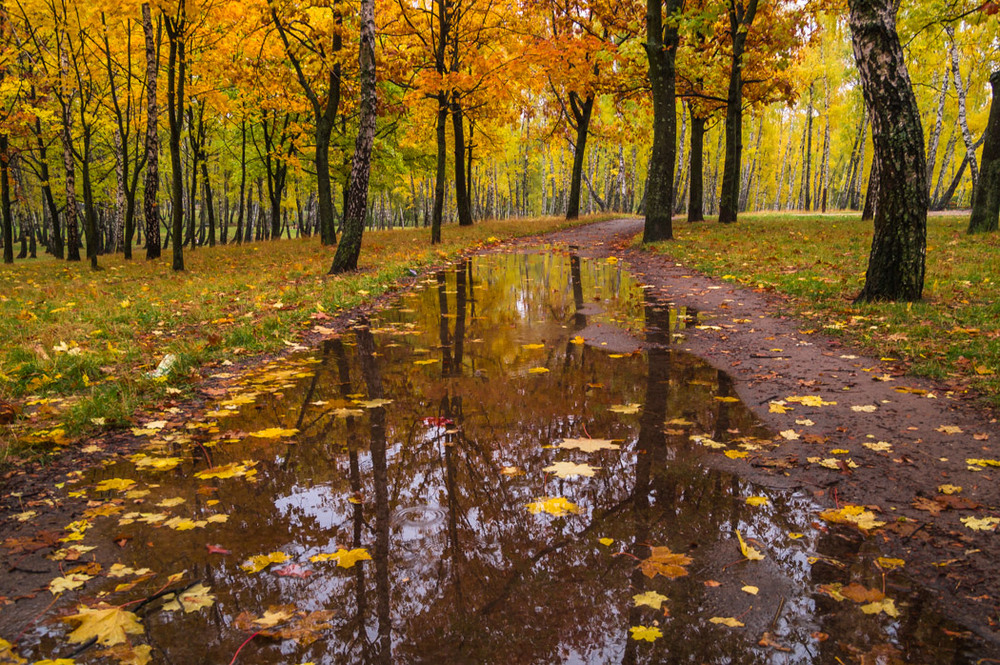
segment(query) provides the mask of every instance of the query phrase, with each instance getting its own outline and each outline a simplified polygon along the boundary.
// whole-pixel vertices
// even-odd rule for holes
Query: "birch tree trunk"
[[[958,100],[958,119],[970,167],[973,189],[978,185],[979,171],[971,134],[968,127],[966,100],[967,89],[963,84],[959,67],[958,55],[953,26],[947,25],[945,29],[949,39],[949,45],[952,74]]]
[[[935,119],[935,123],[929,139],[927,162],[927,169],[928,187],[933,179],[939,142],[942,131],[942,127],[945,110],[945,106],[950,78],[947,69],[940,81],[940,91]]]

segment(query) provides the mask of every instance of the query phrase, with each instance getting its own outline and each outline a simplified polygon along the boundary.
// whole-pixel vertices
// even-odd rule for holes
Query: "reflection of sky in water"
[[[726,376],[672,347],[613,359],[596,336],[576,345],[570,340],[583,329],[617,335],[651,324],[650,340],[662,342],[682,333],[686,316],[651,302],[619,266],[549,253],[480,256],[461,277],[451,268],[441,283],[431,278],[372,323],[375,357],[363,356],[364,332],[324,344],[307,363],[287,359],[260,371],[261,398],[221,424],[232,433],[299,426],[302,431],[292,444],[245,438],[213,447],[214,464],[260,458],[257,483],[236,479],[212,481],[219,504],[208,508],[190,474],[206,466],[197,454],[177,473],[137,476],[128,464],[101,472],[101,478],[130,474],[153,485],[150,503],[172,496],[186,496],[183,515],[228,513],[229,522],[189,533],[135,526],[130,546],[113,554],[129,565],[146,565],[163,574],[185,565],[219,595],[215,607],[195,615],[151,615],[148,631],[173,662],[227,662],[246,636],[231,625],[240,611],[260,616],[271,604],[334,610],[333,628],[311,645],[255,639],[240,655],[252,663],[402,662],[599,663],[613,662],[832,663],[890,644],[909,662],[939,662],[950,650],[917,641],[940,621],[930,613],[906,616],[909,587],[901,573],[891,573],[889,591],[903,614],[900,620],[862,615],[855,602],[836,603],[817,592],[818,584],[856,581],[870,588],[880,585],[874,540],[818,529],[815,504],[804,494],[762,488],[706,467],[708,456],[722,454],[692,442],[691,435],[704,435],[738,451],[741,437],[772,438],[743,405],[714,399],[734,393]],[[651,545],[666,545],[693,558],[686,577],[645,579],[634,570]],[[250,556],[280,550],[314,574],[306,580],[276,576],[271,569],[250,576],[237,567]],[[384,408],[384,430],[377,427],[379,408],[347,418],[333,414],[336,408],[354,407],[347,395],[373,396],[374,380],[391,404]],[[347,570],[307,558],[337,548],[365,547],[374,558]],[[526,505],[545,496],[565,496],[579,507],[579,514],[562,517],[529,514]],[[551,448],[565,437],[615,439],[621,451],[591,453]],[[541,471],[557,460],[600,466],[594,477],[561,479]],[[665,594],[670,615],[633,607],[632,595],[649,589]],[[651,644],[629,640],[629,627],[658,622],[665,636]],[[736,530],[767,555],[761,562],[740,562]],[[267,375],[284,369],[305,372],[290,389],[268,384]],[[97,522],[88,540],[120,533],[112,517]],[[650,416],[613,414],[609,406],[642,403]],[[708,623],[712,616],[738,617],[747,627],[735,629]],[[219,543],[234,552],[229,558],[204,554],[204,543]],[[756,644],[766,630],[789,651],[779,652]],[[745,505],[748,496],[767,496],[771,502],[758,508]],[[760,587],[757,597],[740,590],[746,584]],[[818,631],[832,634],[824,643],[811,636]],[[692,425],[663,425],[678,418]]]

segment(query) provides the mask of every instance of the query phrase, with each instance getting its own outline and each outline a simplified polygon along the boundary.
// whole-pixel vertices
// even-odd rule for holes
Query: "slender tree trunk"
[[[144,181],[144,211],[146,234],[146,260],[159,258],[161,254],[161,242],[158,197],[159,178],[158,165],[159,146],[157,93],[158,61],[154,37],[149,2],[142,4],[143,28],[145,37],[147,96],[147,124],[145,141],[146,159],[146,169]]]
[[[183,182],[181,151],[181,136],[183,128],[185,100],[184,90],[186,78],[185,55],[186,23],[185,0],[180,0],[177,19],[166,18],[170,47],[168,66],[168,90],[167,97],[169,128],[169,142],[172,176],[171,184],[173,252],[172,267],[174,271],[183,271],[184,267],[182,238],[184,217]]]
[[[803,199],[803,210],[810,211],[812,206],[811,193],[812,140],[813,130],[813,85],[809,86],[809,95],[807,107],[807,119],[806,142],[804,166]]]
[[[897,0],[849,0],[852,41],[866,103],[871,113],[876,161],[878,165],[878,199],[875,205],[874,234],[864,287],[856,300],[863,302],[886,300],[917,300],[921,298],[925,272],[926,222],[928,203],[924,142],[919,112],[896,29]]]
[[[952,73],[958,101],[958,117],[959,125],[962,131],[962,136],[966,149],[966,155],[970,166],[973,190],[977,186],[979,178],[979,171],[972,138],[967,119],[966,88],[962,80],[959,65],[957,48],[955,42],[953,25],[947,24],[945,29],[950,41],[949,45]]]
[[[98,270],[97,258],[101,242],[100,236],[98,231],[97,214],[93,194],[92,180],[90,170],[92,156],[91,145],[91,127],[85,127],[83,141],[84,146],[82,170],[84,205],[84,220],[86,235],[86,251],[92,270]]]
[[[446,126],[448,111],[448,106],[445,94],[441,93],[438,97],[438,110],[436,126],[437,160],[436,165],[434,198],[432,218],[432,244],[441,243],[441,229],[443,218],[445,191],[446,150]]]
[[[992,90],[992,97],[982,153],[982,167],[978,186],[974,188],[973,205],[968,229],[968,233],[991,232],[997,231],[1000,218],[1000,71],[994,71],[989,79]]]
[[[469,226],[473,224],[469,191],[469,184],[465,167],[466,149],[464,135],[464,118],[461,104],[453,94],[451,106],[454,136],[453,153],[454,151],[456,201],[458,216],[460,226]]]
[[[359,48],[359,75],[361,90],[359,127],[352,164],[348,197],[344,215],[344,231],[330,270],[330,274],[337,274],[356,269],[359,255],[367,210],[368,191],[372,149],[375,135],[377,114],[376,67],[374,50],[375,34],[375,0],[361,0]]]
[[[941,80],[941,85],[934,125],[929,140],[927,162],[928,187],[933,179],[936,163],[939,142],[942,131],[942,125],[945,112],[945,107],[947,96],[947,91],[950,79],[948,71],[946,70]]]
[[[10,155],[8,134],[4,133],[0,135],[0,211],[2,218],[3,262],[10,265],[14,262],[13,247],[13,226],[9,179],[10,175]]]
[[[726,150],[719,210],[719,222],[724,223],[732,223],[737,221],[739,199],[740,171],[742,152],[742,70],[747,34],[757,12],[757,0],[748,0],[744,7],[742,0],[727,0],[732,44],[732,52],[725,128]]]
[[[574,91],[569,94],[570,108],[575,120],[576,128],[576,141],[574,145],[574,158],[571,176],[569,196],[566,215],[567,220],[577,219],[579,217],[582,182],[582,174],[586,145],[595,97],[591,93],[582,101]]]
[[[647,41],[645,45],[649,66],[649,77],[652,90],[654,117],[654,134],[645,195],[645,218],[643,243],[672,239],[673,183],[676,155],[676,104],[675,91],[676,77],[675,60],[679,37],[675,16],[681,6],[681,0],[647,0],[646,14],[647,20]],[[667,17],[664,22],[664,9]]]
[[[690,185],[688,207],[688,222],[694,222],[704,221],[704,180],[703,175],[704,139],[706,119],[696,116],[692,107],[691,116],[691,142],[689,156]]]

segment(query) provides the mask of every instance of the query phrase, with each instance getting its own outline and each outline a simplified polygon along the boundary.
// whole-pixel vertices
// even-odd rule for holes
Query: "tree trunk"
[[[645,218],[643,243],[672,239],[673,183],[676,154],[676,100],[675,95],[676,75],[675,60],[679,37],[675,16],[681,6],[680,0],[647,0],[647,41],[645,45],[649,66],[649,77],[652,90],[654,117],[654,136],[648,171],[645,199]],[[664,9],[666,13],[666,25],[664,25]]]
[[[183,248],[183,224],[184,220],[183,179],[181,152],[181,136],[183,128],[185,99],[184,90],[186,78],[185,55],[185,33],[186,27],[185,0],[180,0],[178,11],[178,18],[172,19],[168,17],[166,23],[170,44],[168,67],[168,90],[167,97],[169,129],[169,143],[172,175],[171,184],[171,209],[173,246],[172,267],[174,271],[184,271]]]
[[[10,155],[8,134],[0,134],[0,212],[2,219],[3,263],[10,264],[14,263],[13,248],[13,226],[9,179],[10,175]]]
[[[344,231],[330,270],[330,274],[337,274],[356,269],[359,256],[366,215],[372,149],[375,135],[377,114],[376,67],[374,50],[375,34],[375,0],[361,0],[359,48],[359,75],[361,90],[359,130],[357,135],[350,177],[350,187],[344,214]]]
[[[144,211],[146,234],[146,260],[159,258],[161,254],[160,222],[158,204],[158,185],[159,181],[158,164],[159,146],[157,92],[158,62],[150,11],[149,2],[142,4],[143,29],[145,37],[147,94],[147,125],[145,142],[146,158],[146,171],[144,181]]]
[[[950,41],[949,47],[950,51],[951,68],[958,101],[958,119],[971,171],[973,190],[977,186],[979,178],[979,171],[972,139],[967,120],[966,88],[962,81],[959,65],[958,55],[954,37],[954,28],[950,25],[946,25],[945,29]]]
[[[445,94],[441,93],[438,97],[438,110],[436,126],[437,159],[436,164],[434,198],[432,218],[432,244],[441,243],[441,229],[443,218],[445,187],[446,153],[446,124],[448,112],[448,107]]]
[[[990,232],[998,230],[998,219],[1000,219],[1000,71],[994,71],[989,79],[992,89],[992,97],[988,122],[985,134],[979,183],[974,189],[973,203],[968,233]]]
[[[728,11],[732,44],[731,68],[727,98],[727,107],[725,128],[726,148],[719,212],[719,223],[733,223],[737,221],[742,149],[742,76],[743,58],[748,30],[754,19],[757,9],[757,0],[749,0],[744,7],[741,0],[728,0]]]
[[[454,154],[455,174],[456,202],[459,222],[459,226],[469,226],[473,224],[469,191],[469,184],[465,167],[466,149],[464,135],[464,119],[461,104],[453,94],[452,115],[454,135],[454,143],[453,150]]]
[[[938,147],[942,130],[942,125],[945,112],[945,105],[947,97],[947,91],[950,78],[947,69],[941,81],[941,87],[935,119],[935,123],[929,139],[927,162],[927,178],[929,187],[933,178],[935,169]]]
[[[570,220],[579,218],[582,181],[582,173],[587,140],[594,102],[594,95],[590,94],[581,101],[579,97],[574,91],[569,94],[570,108],[575,120],[576,128],[576,141],[574,147],[574,158],[571,176],[569,197],[567,206],[566,219]]]
[[[928,200],[923,133],[918,109],[896,29],[895,15],[898,2],[894,0],[850,0],[849,24],[865,100],[871,114],[875,157],[878,164],[877,201],[875,205],[874,233],[864,287],[856,300],[860,302],[887,300],[917,300],[921,299],[925,273],[926,223]]]

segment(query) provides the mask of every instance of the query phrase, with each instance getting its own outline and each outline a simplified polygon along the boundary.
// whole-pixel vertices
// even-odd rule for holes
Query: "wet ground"
[[[72,476],[61,491],[87,509],[81,519],[46,532],[24,527],[20,551],[8,548],[0,634],[17,648],[0,654],[0,663],[59,657],[99,663],[111,648],[159,663],[662,663],[965,663],[989,655],[962,626],[949,622],[876,532],[872,512],[837,501],[819,504],[813,491],[725,470],[725,466],[768,455],[788,442],[741,402],[732,377],[683,349],[697,332],[719,328],[719,312],[700,314],[633,278],[615,258],[587,259],[561,247],[473,257],[420,282],[390,307],[326,338],[316,350],[283,358],[240,378],[197,419],[146,422],[134,432],[149,442],[135,457]],[[106,625],[87,622],[87,607],[108,610],[104,618],[132,630],[113,647]]]

